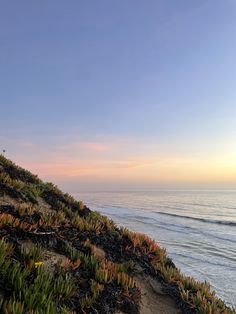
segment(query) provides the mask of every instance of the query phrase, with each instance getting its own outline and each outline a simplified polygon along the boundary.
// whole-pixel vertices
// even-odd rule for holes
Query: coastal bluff
[[[132,232],[125,228],[120,228],[111,220],[97,212],[91,211],[82,201],[78,201],[68,194],[61,191],[58,187],[51,183],[46,183],[30,172],[18,166],[0,154],[0,313],[7,314],[73,314],[77,313],[106,314],[160,314],[194,313],[219,314],[236,313],[234,309],[229,308],[222,300],[218,298],[207,283],[200,283],[190,277],[182,275],[173,262],[167,255],[165,249],[161,247],[153,240],[143,234]]]

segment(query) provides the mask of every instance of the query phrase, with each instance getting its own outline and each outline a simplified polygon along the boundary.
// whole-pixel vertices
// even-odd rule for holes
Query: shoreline
[[[174,218],[170,221],[168,216],[162,216],[152,210],[140,208],[144,207],[140,199],[145,197],[143,192],[140,197],[139,192],[131,195],[125,192],[125,197],[121,193],[103,193],[81,193],[81,197],[83,197],[93,210],[97,210],[115,221],[119,226],[123,226],[135,232],[139,232],[147,234],[167,249],[169,255],[185,275],[191,276],[197,280],[202,281],[207,280],[220,298],[224,300],[228,306],[236,306],[235,299],[236,301],[234,282],[229,279],[235,276],[234,266],[234,262],[229,251],[232,245],[232,250],[236,241],[236,237],[234,239],[229,231],[230,229],[236,235],[235,230],[231,225],[228,229],[226,225],[229,234],[225,233],[224,226],[220,225],[220,229],[215,225],[201,224],[201,222],[197,222],[193,229],[185,229],[185,224],[189,225],[189,221],[184,219],[175,220]],[[210,231],[209,227],[218,229],[217,233]],[[118,198],[124,205],[117,206]],[[125,198],[129,199],[129,205]],[[215,256],[216,252],[220,255]],[[198,242],[201,241],[202,245]],[[213,243],[212,241],[218,241]],[[232,257],[234,256],[232,251]]]
[[[184,313],[189,314],[201,312],[219,311],[226,313],[236,313],[233,309],[228,308],[223,301],[215,297],[207,284],[198,282],[191,277],[183,276],[176,267],[171,259],[166,255],[166,251],[147,235],[133,232],[125,228],[118,228],[114,222],[108,218],[90,210],[83,202],[77,201],[71,196],[60,191],[55,185],[41,181],[38,177],[12,163],[4,157],[0,155],[0,175],[1,197],[0,230],[3,264],[5,268],[10,264],[13,269],[21,269],[18,276],[30,276],[36,278],[32,281],[21,279],[23,292],[10,283],[15,281],[8,280],[15,272],[9,272],[7,267],[2,274],[5,285],[10,285],[12,290],[2,291],[5,297],[0,306],[11,308],[16,301],[22,309],[26,309],[31,306],[31,310],[47,310],[50,314],[62,312],[62,306],[66,308],[63,313],[83,313],[89,309],[89,313],[114,313],[118,311],[129,314],[144,313],[158,313],[162,304],[162,313]],[[49,288],[53,291],[53,295],[48,294],[50,290],[40,290],[41,296],[37,301],[34,306],[29,304],[28,291],[34,291],[36,282],[42,279],[46,273]],[[154,283],[151,287],[144,283],[147,278],[152,279]],[[149,302],[153,304],[149,309],[145,305],[145,292]],[[63,295],[64,304],[59,303],[58,295]],[[38,294],[31,293],[33,297],[38,298]],[[43,272],[36,270],[42,266]],[[66,288],[61,282],[66,282]],[[39,300],[45,300],[44,304]],[[69,304],[66,299],[70,300]]]

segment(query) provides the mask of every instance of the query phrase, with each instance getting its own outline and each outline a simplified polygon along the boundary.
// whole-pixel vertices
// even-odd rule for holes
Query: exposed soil
[[[182,312],[178,308],[173,299],[167,293],[163,292],[162,287],[160,283],[149,276],[141,273],[134,277],[138,285],[141,289],[140,314],[179,314]]]

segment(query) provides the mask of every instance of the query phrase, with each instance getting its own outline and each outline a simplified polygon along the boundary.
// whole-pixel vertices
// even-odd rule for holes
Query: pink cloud
[[[95,142],[83,142],[79,144],[79,148],[80,147],[87,150],[98,152],[104,152],[111,151],[112,149],[112,145],[108,144],[99,143]]]

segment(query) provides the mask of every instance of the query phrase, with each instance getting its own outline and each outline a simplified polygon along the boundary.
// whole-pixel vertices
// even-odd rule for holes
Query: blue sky
[[[0,132],[1,146],[7,150],[8,156],[47,179],[81,185],[85,182],[96,187],[100,181],[105,186],[126,184],[133,186],[139,178],[145,184],[159,184],[164,182],[164,177],[169,178],[166,182],[199,182],[236,183],[236,171],[233,160],[236,155],[236,61],[236,2],[232,0],[184,1],[180,0],[160,1],[64,1],[56,0],[35,2],[22,0],[16,1],[1,1],[0,20],[0,87],[0,107],[1,117]],[[191,169],[182,169],[183,173],[193,173],[192,177],[179,174],[171,177],[173,164],[178,169],[184,166],[175,160],[192,163]],[[201,169],[203,175],[212,163],[216,165],[212,172],[223,164],[217,177],[208,174],[196,179],[195,172]],[[124,167],[122,177],[117,174],[117,166],[135,164],[132,174]],[[156,175],[144,176],[143,164],[155,165],[148,170]],[[159,174],[160,160],[166,164],[166,172]],[[82,172],[82,169],[94,169],[93,173]],[[52,163],[58,167],[51,171]],[[96,171],[110,174],[104,176]],[[222,176],[225,171],[232,174]],[[112,164],[107,171],[107,164]]]

